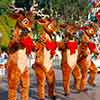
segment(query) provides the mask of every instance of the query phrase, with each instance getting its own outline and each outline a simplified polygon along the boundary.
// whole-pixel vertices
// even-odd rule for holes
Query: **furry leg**
[[[45,73],[42,68],[41,68],[38,66],[35,67],[35,72],[37,80],[38,88],[38,96],[40,100],[44,99],[43,100],[45,99],[45,82],[46,78]]]
[[[50,97],[54,97],[56,95],[55,90],[55,76],[54,69],[52,67],[49,72],[46,73],[47,80],[48,84],[48,94]]]
[[[21,77],[20,81],[21,79],[20,84],[20,90],[21,96],[21,100],[29,100],[29,95],[28,97],[29,93],[29,69],[27,67],[24,72],[21,76]]]
[[[90,76],[89,77],[88,82],[92,87],[94,84],[94,82],[98,71],[97,68],[93,62],[92,61],[89,69],[90,71]]]
[[[68,64],[63,64],[62,67],[63,78],[63,82],[64,90],[65,94],[68,95],[70,94],[70,82],[71,70]]]
[[[73,70],[73,74],[75,81],[74,85],[75,83],[75,89],[79,91],[80,89],[81,77],[81,73],[79,67],[76,65]]]
[[[86,86],[87,80],[86,80],[88,72],[88,68],[86,64],[82,63],[81,66],[81,72],[82,76],[80,86],[80,90],[82,91],[86,90]]]
[[[20,78],[21,73],[16,69],[17,70],[8,71],[8,100],[16,100],[16,93],[17,95],[16,91],[17,93],[17,88],[18,82]]]

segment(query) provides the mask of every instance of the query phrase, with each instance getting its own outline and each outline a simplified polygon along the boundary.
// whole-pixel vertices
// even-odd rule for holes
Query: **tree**
[[[0,0],[0,15],[6,15],[8,12],[9,11],[8,7],[9,3],[13,0]]]
[[[88,5],[88,1],[86,0],[53,0],[53,4],[52,2],[53,6],[52,4],[54,15],[56,11],[58,14],[59,15],[64,15],[65,16],[65,20],[67,21],[78,20],[79,18],[79,16],[83,16],[83,17],[87,16],[88,12],[88,7],[87,9]]]
[[[30,8],[33,4],[33,0],[15,0],[15,6],[18,8],[24,8],[28,10],[30,9]]]

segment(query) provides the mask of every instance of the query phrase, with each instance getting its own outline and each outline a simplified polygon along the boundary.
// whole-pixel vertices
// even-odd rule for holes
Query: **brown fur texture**
[[[67,61],[66,48],[64,48],[65,46],[63,42],[61,43],[57,44],[61,47],[62,54],[62,58],[61,63],[62,61],[61,65],[62,71],[63,81],[63,85],[65,94],[69,95],[70,93],[70,83],[71,73],[73,74],[75,81],[74,79],[75,84],[74,82],[74,86],[76,90],[77,93],[80,89],[80,86],[81,74],[79,67],[78,68],[77,63],[73,68],[72,70]]]
[[[48,29],[48,24],[49,26],[50,21],[49,23],[47,22],[49,21],[45,20],[44,19],[45,23],[39,22],[39,24],[43,25],[44,30],[42,32],[40,36],[41,41],[40,40],[36,42],[35,48],[36,58],[35,65],[34,63],[33,68],[35,72],[37,80],[38,90],[38,97],[40,100],[44,100],[45,98],[45,83],[47,79],[48,89],[48,94],[50,97],[54,97],[56,95],[55,92],[55,75],[53,67],[53,65],[48,62],[48,65],[44,65],[45,56],[47,55],[44,53],[49,51],[46,49],[45,44],[45,41],[49,39],[50,39],[51,42],[50,35],[52,34],[52,30],[50,29]],[[47,56],[47,60],[48,58],[50,56]],[[48,37],[45,36],[48,35]],[[44,42],[41,42],[42,40]],[[46,50],[48,51],[44,51]],[[50,58],[49,59],[50,61]]]
[[[90,41],[90,37],[94,35],[96,33],[95,29],[91,26],[92,27],[87,27],[87,28],[84,32],[82,36],[82,38],[79,48],[79,55],[78,64],[80,65],[82,77],[81,82],[81,86],[80,84],[81,91],[82,91],[86,90],[86,86],[87,80],[86,80],[88,72],[88,69],[90,71],[89,80],[88,78],[88,82],[92,87],[94,84],[95,79],[97,72],[97,68],[91,59],[91,53],[92,53],[88,45],[88,44]],[[95,50],[94,51],[95,53]]]
[[[51,98],[52,97],[56,95],[55,92],[55,79],[54,70],[51,66],[51,69],[47,72],[46,72],[40,67],[44,67],[43,66],[36,64],[36,67],[34,69],[36,75],[38,87],[38,95],[39,99],[45,99],[45,83],[47,79],[48,87],[48,94]]]
[[[21,100],[29,100],[28,92],[29,88],[29,70],[27,65],[23,73],[21,73],[17,66],[16,57],[18,55],[14,54],[10,56],[12,56],[8,61],[8,65],[7,63],[8,69],[8,100],[16,100],[17,89],[18,87],[19,81],[20,83],[20,88]]]
[[[29,95],[28,90],[29,92],[29,71],[28,66],[29,68],[28,62],[28,58],[25,51],[27,49],[25,48],[24,47],[20,45],[20,38],[21,40],[20,34],[21,36],[20,30],[25,29],[23,28],[28,29],[32,27],[32,22],[24,16],[22,14],[18,14],[18,17],[14,19],[18,19],[17,20],[14,32],[13,31],[13,36],[10,40],[8,45],[9,51],[9,56],[7,64],[8,76],[8,100],[17,100],[17,96],[16,98],[18,86],[20,86],[20,90],[21,98],[19,99],[24,100],[29,100],[29,96],[27,95]],[[17,16],[15,13],[14,16]],[[19,61],[19,57],[21,59]],[[18,56],[22,56],[20,57]],[[24,60],[24,64],[23,62]],[[22,57],[22,60],[21,58]],[[23,59],[24,58],[26,59]]]
[[[62,58],[61,62],[62,66],[60,67],[62,67],[63,85],[65,94],[69,95],[70,93],[70,82],[71,74],[72,72],[75,80],[75,83],[74,83],[76,91],[78,92],[80,89],[81,74],[80,70],[77,64],[77,62],[73,67],[72,69],[71,67],[68,63],[68,59],[67,50],[69,50],[69,48],[67,48],[65,43],[63,42],[59,42],[57,43],[59,48],[62,52]],[[71,24],[67,25],[67,26],[65,30],[66,32],[65,36],[68,36],[66,37],[69,42],[71,38],[72,40],[74,36],[74,32],[75,34],[78,29],[77,26],[74,25],[74,24]],[[65,40],[66,42],[66,39]]]
[[[86,47],[84,47],[83,42],[81,46],[81,43],[79,49],[80,55],[78,63],[80,65],[82,77],[81,82],[81,86],[80,84],[81,91],[84,91],[86,88],[86,84],[87,82],[86,77],[87,79],[88,70],[90,70],[90,76],[88,80],[89,83],[92,87],[94,84],[95,79],[97,72],[97,68],[93,62],[91,60],[90,55],[91,55],[89,51],[89,48],[86,49]]]

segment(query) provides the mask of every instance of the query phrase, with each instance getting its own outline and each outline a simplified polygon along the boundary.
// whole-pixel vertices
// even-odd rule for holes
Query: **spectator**
[[[0,76],[4,76],[5,74],[5,65],[7,61],[8,56],[6,52],[2,51],[1,47],[0,49]]]

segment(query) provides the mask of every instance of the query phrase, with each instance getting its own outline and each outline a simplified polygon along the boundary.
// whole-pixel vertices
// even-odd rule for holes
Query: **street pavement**
[[[87,84],[88,91],[79,93],[75,93],[73,88],[72,88],[74,81],[73,82],[73,77],[71,77],[71,82],[70,80],[71,84],[71,93],[70,95],[65,97],[63,94],[64,94],[63,88],[62,77],[62,73],[60,69],[55,69],[56,79],[56,88],[57,96],[57,100],[100,100],[100,77],[99,79],[100,75],[98,72],[96,79],[96,87],[94,88],[91,87]],[[37,93],[37,87],[36,78],[34,74],[34,72],[31,68],[30,72],[30,76],[31,78],[30,83],[30,87],[29,92],[30,100],[38,100]],[[6,75],[0,82],[0,100],[7,100],[7,90],[8,92],[7,87],[7,80]],[[50,100],[50,98],[48,96],[47,91],[48,93],[47,84],[46,86],[46,100]],[[20,97],[19,99],[20,95],[18,91],[17,96],[17,100],[20,100]]]

